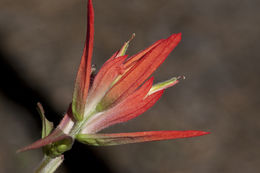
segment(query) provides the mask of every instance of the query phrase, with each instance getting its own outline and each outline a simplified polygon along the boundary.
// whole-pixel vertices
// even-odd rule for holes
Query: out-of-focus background
[[[187,79],[172,88],[168,89],[158,103],[146,113],[131,121],[105,130],[105,132],[124,132],[150,130],[202,130],[211,132],[210,135],[194,138],[110,147],[89,147],[76,143],[72,150],[65,154],[65,162],[58,172],[91,172],[126,173],[229,173],[260,172],[260,136],[259,93],[260,83],[259,79],[260,25],[259,0],[189,0],[185,1],[181,0],[133,0],[129,1],[111,0],[93,0],[95,12],[95,41],[93,62],[98,68],[135,32],[136,36],[129,49],[129,54],[133,54],[159,39],[168,37],[172,33],[182,32],[183,36],[182,42],[170,55],[164,64],[158,69],[154,75],[157,81],[165,80],[173,76],[184,75]],[[80,0],[0,0],[0,164],[0,173],[31,172],[41,159],[41,149],[18,154],[14,153],[18,148],[31,143],[40,137],[41,121],[35,109],[37,100],[42,102],[48,118],[57,124],[66,110],[71,100],[74,82],[84,43],[86,26],[86,1]]]

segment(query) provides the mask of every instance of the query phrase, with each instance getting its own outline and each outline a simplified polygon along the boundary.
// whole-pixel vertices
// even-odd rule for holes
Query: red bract
[[[82,120],[84,112],[89,86],[91,71],[91,62],[93,51],[94,31],[94,12],[93,8],[92,1],[89,1],[88,6],[88,13],[87,18],[88,22],[87,25],[87,29],[86,42],[84,48],[83,53],[78,71],[77,78],[76,76],[75,89],[73,95],[72,105],[73,115],[74,113],[76,119]]]
[[[88,0],[88,20],[86,41],[76,80],[72,103],[63,119],[58,127],[48,136],[21,150],[24,150],[36,148],[60,141],[66,139],[75,139],[81,142],[92,145],[112,145],[159,140],[165,140],[179,138],[193,137],[208,134],[208,132],[198,131],[156,131],[128,133],[106,134],[96,134],[101,130],[117,123],[125,122],[138,116],[153,106],[162,95],[165,89],[174,85],[179,82],[179,77],[157,84],[153,85],[153,77],[149,78],[154,71],[161,65],[173,49],[177,46],[181,39],[181,33],[172,35],[168,38],[159,40],[146,49],[128,58],[125,53],[130,41],[126,42],[119,51],[116,52],[111,58],[106,61],[91,83],[90,79],[91,73],[91,61],[93,49],[94,23],[94,17],[92,1]]]

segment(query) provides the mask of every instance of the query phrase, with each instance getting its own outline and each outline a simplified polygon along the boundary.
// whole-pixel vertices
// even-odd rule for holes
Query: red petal
[[[209,134],[209,132],[199,131],[195,131],[192,130],[188,131],[152,131],[142,132],[126,133],[122,133],[102,134],[80,134],[76,137],[80,142],[91,145],[102,146],[107,146],[124,144],[133,143],[143,142],[152,141],[167,140],[172,139],[183,138],[194,137]]]
[[[148,52],[162,42],[164,39],[162,39],[157,41],[149,47],[144,50],[143,50],[135,55],[129,58],[125,64],[125,68],[130,68],[128,67],[132,66],[141,58]]]
[[[139,60],[118,82],[114,85],[104,98],[103,101],[106,103],[112,103],[118,99],[119,97],[120,99],[125,97],[131,93],[147,79],[159,66],[166,58],[169,54],[177,45],[180,41],[181,39],[181,35],[180,33],[178,34],[174,34],[165,40],[158,44],[143,56]]]
[[[108,60],[102,67],[95,78],[93,84],[89,93],[89,96],[87,100],[88,103],[93,102],[93,99],[97,100],[95,101],[100,101],[102,98],[111,87],[113,82],[119,74],[123,73],[123,62],[127,57],[127,55],[116,58]]]
[[[127,112],[125,112],[125,116],[123,118],[122,116],[115,118],[114,119],[111,123],[111,125],[114,124],[122,122],[125,122],[130,120],[140,115],[149,109],[159,100],[162,95],[164,91],[164,89],[153,94],[148,96],[143,100],[142,101],[139,105],[137,105],[135,109],[130,110]]]
[[[83,131],[83,132],[90,133],[95,133],[105,128],[118,123],[125,122],[129,120],[134,118],[143,113],[147,110],[152,107],[161,96],[163,92],[164,91],[160,91],[148,96],[144,99],[151,86],[152,82],[152,79],[150,79],[138,90],[133,94],[128,97],[123,101],[107,111],[97,117],[90,120],[89,121],[86,125],[86,127]],[[143,90],[148,89],[145,91]]]
[[[91,61],[93,50],[94,30],[94,12],[92,2],[92,0],[88,0],[88,13],[87,17],[88,21],[87,26],[87,32],[85,45],[78,72],[76,79],[75,87],[73,95],[72,107],[73,113],[76,119],[81,119],[83,115],[85,105],[88,92],[90,79],[91,71]]]

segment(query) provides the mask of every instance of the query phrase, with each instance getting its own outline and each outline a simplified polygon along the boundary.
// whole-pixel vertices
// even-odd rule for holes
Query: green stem
[[[53,158],[46,156],[45,155],[42,161],[38,167],[35,171],[35,173],[52,173],[60,166],[64,159],[64,156],[62,156],[64,155],[58,156],[54,158]]]
[[[59,141],[54,144],[56,145],[51,145],[51,147],[46,147],[47,151],[43,152],[46,154],[38,167],[35,171],[35,173],[53,173],[62,163],[64,159],[64,155],[58,155],[61,154],[70,149],[73,142],[71,143],[65,143],[66,140],[62,140],[64,141]],[[89,118],[97,112],[95,111],[94,111],[90,113],[88,117],[86,117],[83,121],[79,122],[76,122],[70,130],[70,131],[68,135],[70,136],[74,139],[75,137],[80,131]],[[58,156],[56,157],[49,157],[51,156]],[[66,129],[66,124],[65,127]],[[65,146],[65,150],[64,148]]]

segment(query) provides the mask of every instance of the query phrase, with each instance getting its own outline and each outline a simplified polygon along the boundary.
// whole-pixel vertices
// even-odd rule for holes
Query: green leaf
[[[44,138],[50,134],[53,129],[53,123],[47,120],[46,116],[45,118],[45,113],[43,108],[41,104],[41,103],[38,102],[37,105],[37,109],[41,117],[42,123],[42,138]]]

